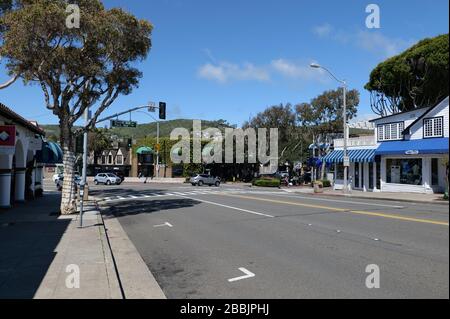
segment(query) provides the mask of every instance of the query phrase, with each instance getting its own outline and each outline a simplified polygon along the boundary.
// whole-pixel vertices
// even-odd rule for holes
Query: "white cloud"
[[[228,62],[220,62],[218,63],[207,63],[200,67],[198,71],[198,75],[202,78],[216,81],[220,83],[225,83],[233,81],[254,80],[261,82],[270,81],[270,76],[266,69],[262,67],[258,67],[250,63],[245,63],[241,65],[236,64]]]
[[[325,25],[320,25],[313,28],[313,33],[321,38],[327,38],[346,45],[352,43],[357,47],[371,53],[382,56],[384,58],[390,57],[400,53],[416,42],[413,40],[407,40],[389,37],[383,34],[379,31],[371,30],[361,30],[354,32],[343,30],[335,30],[330,24],[323,24]]]
[[[283,59],[272,60],[271,65],[273,70],[282,75],[289,78],[307,80],[324,81],[323,74],[323,70],[319,69],[314,69],[310,67],[308,63],[304,63],[300,64],[287,60]]]
[[[332,31],[332,27],[330,24],[326,23],[327,24],[320,25],[313,28],[313,33],[320,37],[325,37],[329,35]]]
[[[386,36],[379,32],[367,31],[359,31],[356,35],[356,44],[361,48],[365,50],[376,54],[380,54],[386,57],[390,57],[396,55],[400,53],[404,50],[413,45],[416,41],[408,41],[400,39],[393,39]]]

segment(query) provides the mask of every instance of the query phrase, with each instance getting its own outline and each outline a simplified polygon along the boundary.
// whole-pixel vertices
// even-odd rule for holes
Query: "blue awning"
[[[355,163],[365,163],[374,162],[376,149],[353,149],[348,151],[348,155],[350,159],[350,162]],[[343,163],[344,154],[343,150],[334,150],[323,158],[323,161],[330,163]]]
[[[449,138],[432,138],[428,139],[425,139],[402,141],[383,142],[380,146],[375,153],[375,155],[409,155],[432,154],[445,154],[449,153]]]
[[[53,142],[47,141],[48,142],[44,142],[42,146],[42,150],[36,152],[36,160],[38,163],[47,164],[59,164],[63,162],[63,152],[61,148],[58,144]]]

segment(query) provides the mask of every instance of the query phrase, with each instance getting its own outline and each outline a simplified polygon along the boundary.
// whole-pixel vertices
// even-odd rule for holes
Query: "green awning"
[[[152,148],[151,147],[147,147],[143,146],[145,147],[141,147],[137,149],[136,153],[139,155],[147,155],[154,154],[154,152]]]
[[[42,149],[36,152],[36,159],[38,163],[49,164],[58,164],[63,162],[63,152],[59,144],[52,142],[48,141],[43,143],[42,148]]]

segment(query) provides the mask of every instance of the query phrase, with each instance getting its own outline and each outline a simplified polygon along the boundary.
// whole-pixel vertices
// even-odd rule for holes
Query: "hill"
[[[144,124],[140,124],[135,128],[112,128],[107,131],[111,135],[116,135],[122,138],[130,137],[130,138],[157,137],[157,125],[154,121],[153,123]],[[173,129],[178,128],[185,128],[191,131],[193,124],[193,119],[177,119],[160,122],[160,137],[169,137]],[[212,121],[202,120],[202,130],[210,127],[217,128],[231,127],[230,124],[223,120]],[[40,125],[45,131],[48,139],[54,138],[58,139],[60,130],[58,125]]]

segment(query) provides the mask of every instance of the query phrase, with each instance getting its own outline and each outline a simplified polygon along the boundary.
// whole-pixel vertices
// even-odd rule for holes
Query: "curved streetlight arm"
[[[330,75],[332,77],[337,81],[344,85],[345,87],[347,84],[345,80],[341,80],[336,77],[330,70],[325,67],[321,66],[318,66],[328,72]]]

